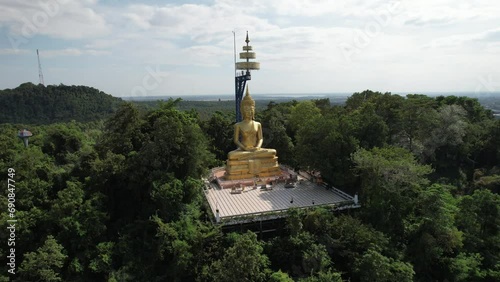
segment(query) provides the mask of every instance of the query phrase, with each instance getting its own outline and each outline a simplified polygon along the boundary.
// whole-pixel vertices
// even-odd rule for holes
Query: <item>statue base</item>
[[[228,174],[225,166],[211,169],[210,175],[208,179],[209,182],[214,182],[222,189],[236,189],[244,187],[248,188],[257,186],[268,185],[272,185],[278,183],[284,183],[287,181],[297,181],[297,173],[290,168],[286,166],[280,165],[275,173],[273,169],[273,176],[264,176],[262,175],[259,177],[252,174],[241,174],[240,177],[244,175],[250,176],[246,178],[232,179],[227,179]]]
[[[247,179],[257,177],[257,178],[277,176],[281,174],[281,171],[278,164],[278,157],[274,157],[268,158],[259,158],[244,160],[227,160],[226,165],[226,170],[225,179],[230,180],[236,180]]]

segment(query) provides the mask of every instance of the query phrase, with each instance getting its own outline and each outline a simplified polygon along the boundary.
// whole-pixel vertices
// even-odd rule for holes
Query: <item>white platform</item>
[[[214,184],[208,184],[205,192],[205,196],[216,219],[218,209],[218,218],[217,222],[234,220],[249,217],[261,216],[281,213],[293,207],[298,208],[327,205],[333,206],[349,204],[358,207],[354,204],[353,197],[336,189],[326,189],[322,185],[318,185],[304,179],[301,179],[295,188],[285,188],[283,183],[279,183],[271,190],[264,190],[259,188],[247,187],[240,193],[235,193],[230,189],[220,189]]]

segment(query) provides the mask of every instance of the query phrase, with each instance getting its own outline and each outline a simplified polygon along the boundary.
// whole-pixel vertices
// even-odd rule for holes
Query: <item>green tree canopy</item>
[[[223,254],[222,259],[215,261],[212,265],[211,269],[213,272],[213,281],[229,282],[236,281],[255,281],[255,282],[267,280],[267,268],[269,265],[269,260],[267,256],[263,254],[263,248],[260,242],[258,242],[255,233],[247,232],[241,235],[235,236],[234,242]]]

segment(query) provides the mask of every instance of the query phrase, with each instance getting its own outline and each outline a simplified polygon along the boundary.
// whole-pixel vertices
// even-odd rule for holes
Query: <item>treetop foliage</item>
[[[36,86],[30,83],[0,92],[1,107],[12,104],[17,113],[0,124],[0,172],[15,168],[16,194],[16,261],[18,273],[12,277],[0,272],[0,280],[23,281],[385,281],[500,281],[500,121],[474,99],[466,97],[429,97],[417,94],[404,96],[367,90],[352,95],[344,105],[332,104],[328,99],[266,103],[256,115],[263,126],[265,146],[277,149],[280,162],[298,169],[318,173],[327,184],[359,196],[362,208],[334,213],[328,208],[290,209],[284,226],[263,240],[255,232],[225,233],[210,221],[212,215],[204,200],[202,178],[210,168],[223,165],[228,152],[234,149],[233,134],[234,115],[222,107],[215,112],[215,102],[201,110],[183,108],[182,100],[170,100],[148,107],[117,101],[93,88],[74,86]],[[34,132],[26,149],[16,134],[22,127]],[[7,193],[0,195],[0,210],[7,210]],[[6,229],[7,213],[0,213],[0,228]],[[23,102],[41,110],[23,112]],[[2,254],[9,252],[7,244],[0,244]],[[0,240],[6,242],[8,233],[0,232]],[[7,184],[7,173],[2,173],[0,181]],[[45,105],[56,108],[46,112]],[[27,124],[12,124],[16,120]],[[0,261],[6,265],[6,255]]]
[[[82,122],[86,122],[105,118],[110,116],[123,101],[92,87],[82,86],[51,85],[45,86],[40,84],[36,85],[28,82],[22,84],[16,88],[0,90],[0,123],[16,123],[45,124],[75,120]]]

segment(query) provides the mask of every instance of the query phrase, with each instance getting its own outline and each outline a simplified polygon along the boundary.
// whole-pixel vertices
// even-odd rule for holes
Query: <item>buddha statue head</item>
[[[255,109],[255,102],[251,97],[249,93],[249,89],[247,85],[246,93],[244,97],[241,102],[240,107],[241,114],[243,118],[243,120],[252,120],[254,119]]]

